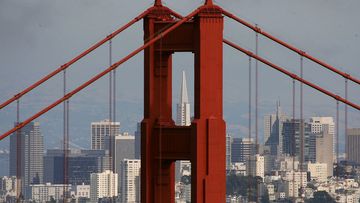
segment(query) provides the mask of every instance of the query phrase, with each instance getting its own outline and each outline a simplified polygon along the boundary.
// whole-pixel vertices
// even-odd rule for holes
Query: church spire
[[[180,104],[189,103],[187,88],[186,79],[185,71],[182,71],[182,78],[181,89],[180,100]]]

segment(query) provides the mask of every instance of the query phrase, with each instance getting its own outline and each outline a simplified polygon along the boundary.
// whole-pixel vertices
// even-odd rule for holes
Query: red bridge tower
[[[223,18],[221,9],[213,5],[211,1],[207,1],[198,14],[192,19],[164,37],[156,43],[145,49],[144,56],[144,117],[141,127],[141,148],[142,152],[141,183],[141,203],[175,203],[175,197],[175,160],[190,160],[192,165],[191,195],[192,203],[225,203],[226,186],[225,161],[225,123],[223,118]],[[172,118],[172,55],[176,52],[192,52],[194,56],[194,68],[195,115],[190,127],[176,126]],[[157,8],[147,15],[144,19],[144,36],[145,42],[155,37],[164,29],[176,22],[172,15],[171,11],[161,5],[161,1],[156,1]]]

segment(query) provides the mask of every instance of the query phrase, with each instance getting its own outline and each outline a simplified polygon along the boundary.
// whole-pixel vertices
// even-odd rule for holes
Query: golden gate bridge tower
[[[161,1],[156,1],[154,9],[144,17],[144,25],[145,39],[160,35],[159,41],[145,49],[144,64],[144,117],[141,128],[142,135],[141,142],[142,161],[141,178],[141,198],[143,203],[175,202],[175,175],[175,160],[190,160],[192,164],[192,173],[191,186],[192,202],[205,203],[214,203],[225,202],[225,184],[226,180],[225,165],[225,123],[223,119],[223,104],[222,100],[223,94],[223,41],[223,18],[221,9],[208,1],[192,19],[181,25],[167,36],[161,36],[161,31],[176,23],[171,11],[161,6]],[[172,118],[172,55],[176,52],[190,52],[194,54],[195,112],[191,126],[176,126]]]
[[[226,196],[226,138],[225,134],[226,126],[223,116],[223,45],[225,44],[247,55],[249,60],[249,134],[251,138],[251,58],[260,62],[290,78],[292,83],[293,103],[292,101],[293,117],[295,121],[295,81],[300,83],[300,120],[303,120],[303,97],[302,86],[305,85],[319,92],[328,96],[336,102],[337,119],[337,126],[339,122],[339,102],[345,104],[345,130],[347,126],[347,106],[360,110],[360,105],[348,100],[348,81],[360,86],[360,80],[320,60],[266,32],[255,25],[250,24],[218,6],[213,4],[212,0],[206,0],[204,4],[186,16],[182,16],[169,8],[162,5],[161,0],[156,0],[154,5],[129,22],[69,61],[14,96],[0,104],[0,111],[11,103],[16,103],[16,126],[0,135],[0,141],[9,136],[21,136],[21,129],[60,104],[64,104],[64,183],[68,183],[68,168],[67,161],[69,142],[69,100],[74,96],[101,78],[112,73],[121,65],[144,50],[144,117],[141,123],[141,203],[175,203],[175,162],[179,160],[191,160],[191,203],[224,203]],[[123,31],[143,18],[144,44],[123,58],[114,63],[82,84],[71,90],[66,90],[66,69],[107,42],[111,45],[111,40]],[[223,37],[224,21],[225,15],[255,32],[256,36],[261,35],[268,39],[277,43],[295,53],[300,57],[300,76],[257,55],[257,40],[255,53],[241,47]],[[176,126],[172,118],[172,55],[177,52],[191,52],[194,56],[194,117],[190,126]],[[64,73],[64,92],[63,96],[30,117],[20,121],[20,100],[28,93],[32,91],[59,73]],[[345,82],[345,91],[344,96],[337,95],[304,78],[302,69],[304,58],[344,78]],[[17,201],[20,202],[22,197],[21,188],[21,157],[17,157],[17,178],[18,182]],[[304,132],[300,132],[300,161],[303,162]],[[17,142],[17,156],[21,155],[21,143]],[[339,134],[337,127],[337,160],[339,160],[339,150],[338,146]],[[69,197],[64,193],[63,198],[65,202],[69,202]],[[255,114],[257,120],[257,91],[255,105],[256,109]],[[109,107],[116,103],[111,101]],[[295,133],[293,137],[295,144]]]

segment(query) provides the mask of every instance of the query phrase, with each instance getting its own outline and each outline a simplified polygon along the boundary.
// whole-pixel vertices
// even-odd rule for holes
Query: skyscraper
[[[135,159],[141,159],[141,123],[137,123],[137,130],[135,132]]]
[[[119,181],[118,185],[119,187],[118,192],[122,191],[120,189],[122,178],[120,174],[121,174],[121,162],[125,159],[134,159],[135,157],[135,137],[130,135],[126,133],[124,133],[124,134],[116,136],[115,137],[115,151],[114,155],[115,165],[115,173],[119,174]]]
[[[348,144],[346,150],[347,156],[349,161],[353,161],[357,163],[360,163],[360,128],[350,128],[352,129],[347,129],[347,134]]]
[[[304,123],[303,130],[304,135],[303,140],[304,147],[305,148],[301,149],[300,135],[301,121],[300,119],[297,119],[293,120],[289,120],[283,123],[283,153],[284,153],[291,156],[297,156],[301,163],[301,150],[303,150],[303,163],[311,161],[312,163],[316,162],[316,135],[311,132],[311,126],[309,123],[303,122]]]
[[[333,157],[336,158],[336,142],[335,129],[335,125],[333,117],[312,117],[311,119],[310,117],[311,131],[312,133],[317,134],[321,134],[326,130],[327,133],[323,135],[327,135],[329,136],[333,139],[331,143],[332,143],[332,147],[331,148],[333,151]],[[335,158],[333,161],[336,162]]]
[[[20,152],[21,161],[20,171],[21,169],[21,179],[22,187],[21,191],[25,198],[29,198],[31,194],[29,184],[39,184],[43,182],[43,167],[44,169],[43,161],[44,145],[43,140],[43,136],[40,131],[40,122],[32,122],[27,125],[21,129],[21,133],[20,138],[21,146],[19,150],[17,150],[17,134],[15,133],[11,136],[10,141],[10,176],[16,175],[17,165],[18,162],[17,157],[17,152]]]
[[[120,122],[111,122],[108,120],[102,120],[104,121],[96,122],[92,122],[91,125],[91,149],[97,150],[98,149],[109,149],[109,148],[105,143],[105,137],[118,135],[120,132]]]
[[[324,130],[320,133],[316,134],[316,149],[315,147],[316,153],[316,162],[321,163],[323,163],[327,165],[327,176],[333,176],[333,166],[334,156],[333,151],[334,153],[333,146],[333,136],[332,134],[328,132],[330,126],[324,125]]]
[[[253,139],[245,138],[233,138],[232,144],[231,147],[231,161],[232,163],[241,162],[246,163],[246,162],[249,158],[249,156],[257,154],[256,153],[256,149],[255,144]]]
[[[231,169],[231,150],[232,138],[230,134],[227,134],[226,137],[226,168],[227,170]]]
[[[288,118],[281,110],[280,102],[277,102],[276,114],[266,115],[264,117],[264,141],[266,146],[269,147],[270,151],[270,155],[277,156],[278,156],[282,155],[283,137],[282,130],[283,132],[283,124]]]
[[[121,163],[121,199],[121,203],[136,203],[140,202],[141,195],[140,192],[140,175],[141,161],[137,159],[124,159]]]
[[[180,126],[189,126],[191,125],[190,114],[190,106],[187,89],[186,78],[185,71],[183,71],[182,74],[181,92],[180,95],[180,101],[177,105],[177,117],[176,124]]]

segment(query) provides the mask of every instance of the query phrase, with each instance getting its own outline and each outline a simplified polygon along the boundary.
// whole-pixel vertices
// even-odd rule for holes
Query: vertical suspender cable
[[[345,127],[344,131],[345,131],[344,133],[345,137],[345,141],[346,157],[345,155],[347,161],[349,158],[349,142],[347,134],[348,124],[348,106],[349,105],[345,104]],[[346,77],[345,82],[345,99],[348,100],[348,80]]]
[[[258,61],[256,58],[255,63],[255,148],[256,146],[255,153],[258,154],[259,154],[259,150],[258,145],[259,144],[258,137],[258,88]],[[258,45],[259,43],[258,32],[255,32],[255,52],[258,57]],[[260,198],[260,194],[258,182],[256,182],[257,202],[259,202]]]
[[[336,176],[339,177],[339,162],[340,164],[339,157],[339,102],[340,101],[336,100],[336,161],[337,165]]]
[[[300,175],[301,193],[302,196],[303,187],[302,182],[303,184],[303,178],[302,173],[303,173],[304,155],[304,127],[303,108],[303,84],[304,83],[300,82]],[[300,56],[300,76],[302,80],[303,78],[303,56]]]
[[[64,158],[63,165],[63,177],[64,181],[63,194],[63,202],[66,203],[67,201],[68,196],[67,195],[68,173],[68,138],[69,128],[68,130],[69,120],[68,122],[69,117],[68,112],[69,114],[68,106],[69,108],[69,101],[67,100],[66,99],[63,103],[63,154]],[[63,94],[65,97],[67,88],[66,83],[67,85],[66,74],[66,70],[64,70],[63,73]]]
[[[113,123],[112,119],[113,115],[112,116],[113,109],[112,111],[113,105],[113,86],[112,88],[113,82],[113,71],[110,71],[109,76],[109,118],[108,133],[107,137],[108,142],[109,158],[110,169],[114,172],[114,163],[113,142]],[[111,54],[112,46],[112,42],[113,41],[109,40],[109,64],[111,67],[111,62],[112,58]]]
[[[252,115],[251,106],[252,98],[251,100],[252,94],[251,95],[252,85],[252,66],[251,68],[252,59],[250,56],[248,60],[249,66],[249,73],[248,78],[249,76],[248,97],[249,97],[248,104],[248,114],[249,112],[248,119],[248,131],[249,135],[248,135],[250,146],[252,146],[252,140],[251,142],[252,136],[252,121],[251,123]],[[250,151],[248,159],[249,164],[248,169],[249,169],[248,172],[250,174],[246,174],[248,175],[248,201],[251,201],[251,180],[251,169],[252,171],[251,162],[251,156],[253,151],[252,147],[250,147]]]
[[[293,157],[293,185],[293,200],[295,203],[296,196],[295,198],[294,192],[296,188],[295,187],[295,166],[296,148],[296,144],[295,131],[296,127],[295,114],[296,91],[295,90],[296,82],[294,78],[292,81],[292,128],[293,132],[292,133],[291,146],[292,150],[290,151]]]
[[[22,152],[22,148],[21,129],[20,129],[16,131],[16,173],[16,178],[17,188],[16,186],[17,192],[16,196],[17,198],[17,202],[21,202],[22,196],[22,190],[21,192],[22,186],[22,180],[21,182],[22,176],[22,160],[21,162],[22,155],[21,157]],[[20,102],[19,98],[16,102],[16,125],[19,125],[20,123]]]
[[[256,139],[255,137],[256,150],[256,154],[258,154],[259,153],[258,148],[258,88],[258,61],[256,58],[255,63],[255,131]],[[255,41],[256,43],[255,48],[255,52],[258,57],[258,45],[259,43],[258,32],[255,32]],[[257,28],[257,23],[256,26]]]

